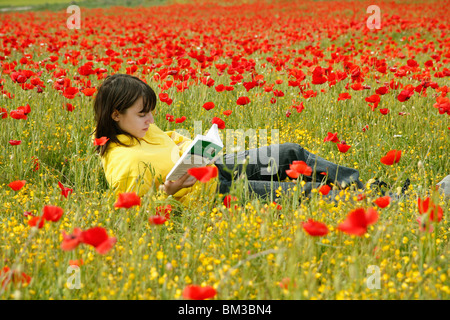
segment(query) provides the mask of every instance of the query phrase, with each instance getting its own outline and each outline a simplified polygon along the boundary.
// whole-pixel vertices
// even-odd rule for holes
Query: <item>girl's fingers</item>
[[[184,182],[183,187],[189,187],[195,184],[197,180],[193,177],[191,178],[193,179],[189,179]]]

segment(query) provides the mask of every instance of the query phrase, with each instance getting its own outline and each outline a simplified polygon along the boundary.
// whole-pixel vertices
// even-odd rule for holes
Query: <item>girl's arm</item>
[[[174,131],[168,131],[166,132],[165,132],[174,142],[178,147],[180,152],[180,155],[182,155],[187,147],[191,144],[192,140],[189,138],[178,133]]]

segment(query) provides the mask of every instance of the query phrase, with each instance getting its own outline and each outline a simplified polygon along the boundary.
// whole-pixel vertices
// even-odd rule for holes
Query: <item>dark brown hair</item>
[[[143,97],[143,110],[141,111],[146,113],[155,110],[157,99],[155,93],[148,84],[136,77],[126,74],[115,74],[106,77],[104,81],[99,88],[94,103],[94,110],[96,125],[95,134],[95,138],[106,137],[110,139],[102,146],[96,146],[96,150],[102,157],[105,153],[110,142],[114,142],[125,146],[129,146],[122,143],[118,140],[117,135],[124,134],[140,142],[138,138],[120,129],[116,122],[112,118],[112,113],[116,110],[123,115],[139,98]]]

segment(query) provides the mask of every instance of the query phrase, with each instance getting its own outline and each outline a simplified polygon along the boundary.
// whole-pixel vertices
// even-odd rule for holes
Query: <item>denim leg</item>
[[[335,164],[311,153],[297,144],[293,143],[284,143],[247,150],[238,153],[226,154],[223,158],[219,158],[214,164],[219,168],[219,181],[232,181],[231,174],[224,169],[225,167],[231,170],[234,170],[235,178],[242,173],[244,160],[248,157],[248,163],[245,174],[249,180],[260,181],[279,181],[284,180],[288,177],[286,173],[293,161],[298,160],[304,162],[314,170],[310,177],[305,176],[306,181],[312,181],[319,182],[323,180],[323,172],[327,173],[326,183],[336,183],[342,186],[347,186],[355,182],[358,188],[363,189],[364,185],[359,179],[359,173],[357,170]]]

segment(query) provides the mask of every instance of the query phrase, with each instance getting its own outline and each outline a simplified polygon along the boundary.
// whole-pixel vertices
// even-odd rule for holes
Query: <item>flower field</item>
[[[450,289],[448,262],[450,201],[434,188],[450,171],[450,17],[447,13],[450,1],[377,1],[380,12],[380,29],[374,28],[366,10],[373,2],[342,1],[283,1],[169,2],[164,6],[85,8],[81,5],[81,29],[68,29],[69,14],[65,11],[1,12],[0,49],[0,299],[251,299],[449,299]],[[246,192],[246,179],[236,181],[229,196],[204,194],[201,199],[185,208],[156,189],[141,198],[128,194],[115,195],[109,188],[93,142],[94,119],[93,102],[98,87],[106,76],[116,73],[132,74],[146,81],[158,95],[155,122],[164,131],[183,129],[193,140],[195,124],[201,123],[203,133],[217,122],[227,153],[237,149],[225,140],[227,130],[267,130],[270,144],[275,139],[271,132],[278,129],[277,143],[293,142],[332,162],[358,169],[362,180],[368,187],[375,178],[386,182],[391,195],[399,194],[407,178],[411,182],[402,198],[384,196],[375,189],[338,191],[331,201],[325,199],[328,188],[315,189],[307,200],[300,192],[301,178],[291,193],[277,192],[278,199],[259,199]],[[296,178],[309,172],[300,164],[291,165],[289,176]]]

